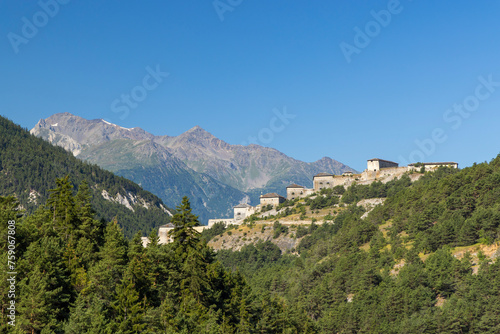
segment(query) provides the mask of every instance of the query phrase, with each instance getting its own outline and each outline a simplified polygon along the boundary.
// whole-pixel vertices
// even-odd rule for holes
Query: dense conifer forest
[[[68,179],[57,179],[57,188],[52,190],[47,204],[28,216],[17,210],[19,202],[13,197],[0,197],[0,210],[2,248],[0,258],[2,264],[8,264],[8,256],[12,255],[16,273],[15,298],[9,297],[10,288],[9,275],[4,269],[0,273],[0,296],[2,321],[0,325],[0,333],[237,333],[263,332],[267,333],[288,332],[303,333],[314,332],[313,322],[304,311],[271,294],[255,294],[239,273],[226,270],[216,258],[214,251],[207,246],[193,227],[199,224],[197,218],[191,211],[189,200],[185,197],[171,221],[176,227],[173,231],[174,243],[159,246],[155,230],[150,237],[152,242],[145,249],[142,245],[139,233],[131,240],[127,240],[116,221],[105,224],[94,218],[88,187],[84,183],[75,195]],[[15,222],[15,250],[9,254],[8,240],[9,230],[7,222]],[[10,300],[15,300],[16,314],[14,326],[8,323],[13,319],[8,317]]]
[[[298,229],[303,237],[294,253],[282,254],[279,248],[269,241],[246,246],[240,251],[221,250],[216,254],[224,267],[241,273],[255,293],[276,296],[305,312],[314,324],[314,330],[320,333],[500,333],[500,250],[500,156],[488,163],[483,163],[461,170],[442,168],[433,173],[428,172],[412,184],[407,176],[397,181],[385,184],[375,182],[368,186],[354,185],[345,191],[340,199],[344,204],[355,203],[363,198],[386,197],[384,205],[378,206],[363,220],[363,208],[351,204],[331,222]],[[304,200],[311,205],[327,202],[332,191],[324,191],[324,197]],[[225,229],[218,225],[214,231],[209,230],[203,233],[207,240],[224,233]],[[481,251],[484,247],[494,250],[488,256]]]

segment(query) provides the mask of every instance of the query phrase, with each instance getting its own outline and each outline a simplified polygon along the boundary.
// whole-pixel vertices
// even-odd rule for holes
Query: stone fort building
[[[293,184],[287,187],[287,199],[290,200],[300,197],[305,197],[313,193],[319,192],[323,188],[332,188],[340,185],[346,188],[355,183],[360,184],[367,184],[379,180],[383,182],[387,182],[395,178],[399,178],[405,173],[409,171],[419,171],[423,166],[426,171],[432,171],[442,166],[454,168],[458,168],[457,162],[441,162],[419,163],[410,164],[400,168],[398,163],[383,159],[375,158],[367,160],[367,167],[361,174],[355,174],[351,172],[345,172],[341,175],[334,175],[330,173],[319,173],[313,177],[313,189],[308,189],[297,184]]]
[[[387,182],[393,179],[401,177],[404,173],[414,171],[420,171],[423,167],[425,171],[433,171],[442,166],[454,168],[458,168],[458,163],[454,162],[440,162],[412,163],[404,167],[399,167],[398,163],[384,159],[374,158],[367,161],[367,167],[361,174],[355,174],[352,172],[345,172],[341,175],[336,175],[328,173],[319,173],[313,177],[313,188],[309,189],[295,183],[286,187],[287,200],[291,200],[308,196],[318,192],[325,188],[332,188],[338,186],[342,186],[346,188],[355,183],[360,184],[369,184],[375,181]],[[222,222],[226,225],[232,224],[237,225],[242,224],[245,218],[253,214],[261,211],[262,207],[269,205],[275,207],[284,202],[285,198],[277,193],[269,193],[260,196],[260,205],[254,206],[244,203],[239,204],[233,207],[233,218],[225,219],[210,219],[207,226],[199,226],[194,228],[200,232],[204,229],[212,227],[216,222]],[[168,243],[172,241],[169,233],[175,226],[170,223],[160,227],[158,233],[160,239],[160,243]],[[141,238],[145,247],[149,242],[149,238]]]

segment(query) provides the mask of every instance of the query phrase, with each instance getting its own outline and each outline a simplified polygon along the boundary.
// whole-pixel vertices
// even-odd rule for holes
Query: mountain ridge
[[[325,157],[313,162],[304,162],[290,157],[276,149],[253,144],[246,146],[230,144],[216,137],[198,125],[177,136],[155,136],[140,128],[124,128],[101,119],[89,120],[67,113],[59,113],[39,121],[30,133],[43,138],[54,144],[65,148],[81,159],[90,161],[137,182],[158,195],[169,205],[175,203],[167,197],[172,196],[178,201],[182,194],[201,198],[194,206],[203,218],[214,218],[229,215],[231,207],[248,199],[257,203],[260,193],[275,192],[283,194],[287,185],[291,183],[299,183],[308,187],[312,187],[312,176],[320,172],[328,172],[336,174],[355,170],[329,157]],[[141,149],[145,149],[146,141],[148,151],[157,155],[157,160],[144,159]],[[207,209],[209,202],[214,203],[214,198],[219,198],[216,210]],[[151,178],[156,179],[162,186],[152,184]],[[123,142],[123,140],[135,142],[135,146]],[[141,163],[149,166],[147,173]],[[166,186],[173,187],[174,191],[167,191]],[[179,177],[178,182],[170,179]]]

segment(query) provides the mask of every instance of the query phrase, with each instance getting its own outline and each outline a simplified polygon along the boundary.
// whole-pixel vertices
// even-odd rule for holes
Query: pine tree
[[[74,306],[71,310],[71,314],[70,318],[64,327],[64,333],[71,334],[77,334],[84,333],[95,334],[108,333],[109,313],[107,309],[105,308],[104,303],[93,295],[88,295],[80,294]]]
[[[100,291],[114,291],[114,285],[120,281],[127,262],[127,247],[126,242],[116,221],[115,221],[107,225],[104,238],[105,242],[98,253],[99,261],[89,269],[89,289],[96,289]],[[106,294],[101,297],[111,297]]]
[[[198,303],[207,304],[208,300],[208,291],[210,288],[208,281],[207,270],[207,264],[205,263],[201,253],[193,249],[190,249],[181,269],[182,276],[180,288],[184,297],[189,295],[195,299]]]
[[[122,279],[127,263],[127,243],[116,221],[107,225],[104,238],[105,242],[98,255],[100,259],[96,264],[89,269],[88,274],[88,285],[80,292],[85,295],[89,294],[96,298],[104,303],[106,307],[110,307],[110,302],[117,286]]]
[[[78,216],[81,222],[86,226],[85,222],[93,219],[95,213],[92,207],[91,202],[92,197],[88,183],[85,179],[80,185],[76,196],[75,197],[75,203],[78,209]]]
[[[105,241],[104,245],[101,250],[99,255],[110,271],[114,269],[119,271],[123,270],[127,262],[127,242],[117,221],[115,220],[107,226],[104,237]]]
[[[57,187],[50,190],[50,196],[47,202],[47,206],[50,210],[52,214],[52,229],[65,240],[69,238],[71,234],[77,226],[76,222],[75,203],[72,191],[73,186],[69,183],[69,174],[62,178],[58,178],[56,181]]]
[[[47,299],[49,292],[49,283],[47,282],[48,278],[41,270],[39,266],[36,266],[30,270],[28,274],[20,283],[20,295],[18,307],[19,313],[18,322],[20,327],[25,331],[29,333],[38,333],[49,324],[54,325],[55,320],[51,315],[51,311],[50,304]]]
[[[189,249],[199,250],[200,242],[200,233],[195,230],[194,227],[199,225],[198,216],[192,214],[192,211],[188,197],[184,195],[181,206],[177,206],[175,215],[172,217],[171,222],[175,227],[170,233],[172,234],[174,241],[174,247],[178,253],[184,258],[186,257]]]
[[[152,264],[150,259],[147,254],[145,249],[142,244],[140,231],[134,237],[134,239],[129,243],[128,252],[128,259],[129,259],[127,267],[125,271],[125,277],[131,280],[136,290],[139,294],[140,299],[148,302],[156,302],[157,298],[157,292],[154,288],[154,282],[155,276],[152,270]]]
[[[141,333],[146,325],[143,320],[144,312],[142,305],[139,299],[139,295],[130,279],[125,279],[116,288],[115,300],[111,305],[114,312],[114,316],[112,321],[110,327],[115,333],[126,334]]]
[[[78,219],[77,234],[79,238],[85,238],[92,241],[95,247],[94,251],[97,251],[97,246],[103,243],[103,237],[104,227],[102,223],[94,218],[95,212],[91,204],[92,196],[87,181],[83,181],[79,188],[75,198],[76,214]]]

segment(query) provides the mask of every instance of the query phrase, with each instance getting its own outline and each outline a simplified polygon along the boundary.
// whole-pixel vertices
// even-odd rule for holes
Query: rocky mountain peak
[[[208,139],[217,138],[199,126],[197,124],[196,126],[190,129],[182,134],[178,136],[179,138],[183,137],[187,137],[199,139]]]
[[[198,125],[195,126],[186,132],[198,131],[203,130],[201,131],[206,131]]]
[[[171,137],[171,142],[169,146],[173,148],[177,148],[182,147],[182,148],[192,150],[196,148],[207,148],[214,149],[220,147],[224,147],[229,145],[209,132],[197,125],[194,127],[176,137]]]
[[[33,129],[38,128],[42,128],[46,127],[46,121],[44,119],[40,119],[36,125],[35,125]]]

